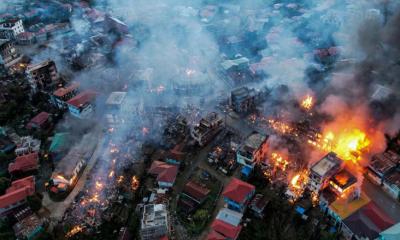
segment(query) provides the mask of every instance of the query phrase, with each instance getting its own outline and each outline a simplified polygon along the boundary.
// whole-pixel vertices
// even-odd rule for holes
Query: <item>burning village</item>
[[[192,0],[2,0],[0,7],[0,240],[46,240],[115,239],[124,240],[308,240],[400,240],[400,65],[400,2],[395,0]]]

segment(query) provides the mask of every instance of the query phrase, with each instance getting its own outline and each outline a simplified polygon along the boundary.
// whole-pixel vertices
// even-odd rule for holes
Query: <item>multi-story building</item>
[[[222,130],[223,126],[223,120],[217,113],[213,112],[211,112],[205,117],[200,120],[199,124],[198,124],[191,129],[191,135],[194,140],[201,146],[203,146],[207,144],[216,134]]]
[[[13,43],[9,40],[0,39],[0,64],[2,64],[7,68],[19,62],[22,58],[21,54],[19,52]]]
[[[55,106],[59,109],[66,109],[68,108],[68,104],[67,103],[69,100],[77,95],[78,89],[80,85],[78,82],[72,82],[70,85],[63,87],[58,88],[55,92],[54,90],[52,97],[51,95],[51,100],[54,106]]]
[[[254,196],[255,192],[255,186],[240,180],[236,178],[233,178],[224,189],[223,193],[222,194],[224,198],[224,200],[227,204],[230,209],[240,212],[244,212],[252,197]]]
[[[15,150],[15,154],[18,156],[20,156],[31,153],[40,151],[41,141],[37,139],[35,139],[31,136],[26,136],[20,138],[16,148]]]
[[[341,170],[343,166],[343,162],[340,158],[339,159],[335,153],[331,152],[332,153],[329,153],[320,160],[313,165],[310,169],[310,176],[309,187],[311,191],[318,192],[328,186],[330,178]]]
[[[122,109],[125,102],[126,97],[127,93],[125,92],[112,92],[106,101],[107,112],[105,116],[109,127],[114,127],[121,123],[122,123],[126,120],[123,118],[126,114],[119,114]]]
[[[24,32],[25,31],[22,20],[20,19],[9,19],[11,20],[4,21],[1,23],[0,24],[0,39],[7,39],[12,40],[16,39],[17,35]]]
[[[79,94],[67,101],[69,112],[74,116],[81,119],[87,119],[91,117],[93,115],[95,106],[95,100],[97,93],[93,91],[89,90],[88,90]]]
[[[383,182],[384,178],[392,173],[400,162],[400,156],[394,152],[390,151],[385,152],[374,155],[371,159],[370,162],[367,168],[366,175],[369,179],[380,185],[384,183]]]
[[[35,93],[39,91],[47,91],[55,89],[58,83],[57,81],[59,77],[56,65],[54,61],[50,60],[45,61],[37,64],[31,65],[28,66],[26,71],[27,73],[29,82],[31,87],[32,93]]]
[[[243,87],[236,89],[231,92],[230,103],[230,104],[234,111],[240,114],[245,114],[254,111],[256,107],[256,93],[255,89],[250,89],[246,87]]]
[[[240,145],[239,149],[237,151],[237,162],[242,165],[249,168],[253,168],[257,162],[259,162],[264,159],[266,152],[267,154],[267,143],[268,137],[259,133],[255,132],[253,132],[245,141],[244,143]]]
[[[161,238],[169,235],[169,220],[166,205],[162,204],[151,204],[143,206],[143,213],[141,221],[141,225],[140,234],[142,240],[148,240],[161,239]]]

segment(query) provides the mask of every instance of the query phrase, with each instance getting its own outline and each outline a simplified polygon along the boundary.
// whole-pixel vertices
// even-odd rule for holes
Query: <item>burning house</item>
[[[236,89],[231,92],[230,103],[230,104],[234,111],[240,114],[245,114],[254,111],[256,107],[256,93],[255,89],[250,89],[246,87],[243,87]]]
[[[191,135],[194,140],[201,146],[203,146],[207,144],[214,136],[222,130],[223,126],[223,120],[217,113],[213,112],[211,112],[205,117],[200,120],[199,124],[195,125],[191,130]]]
[[[344,169],[332,176],[329,182],[329,185],[332,189],[338,196],[342,196],[347,193],[351,193],[353,191],[358,189],[356,189],[357,178],[351,174],[348,170]]]
[[[89,90],[88,90],[79,94],[67,101],[68,107],[70,114],[78,118],[83,119],[87,119],[91,117],[93,115],[95,106],[94,102],[97,94],[96,92]]]
[[[12,42],[8,40],[0,39],[0,64],[2,64],[7,68],[19,62],[22,58],[22,57],[18,50]]]
[[[32,91],[32,93],[35,93],[39,91],[45,91],[49,90],[54,89],[58,82],[59,77],[56,65],[54,61],[51,60],[47,60],[38,64],[30,65],[27,67],[26,71],[28,78]]]
[[[70,85],[63,87],[58,88],[51,96],[51,100],[54,106],[55,106],[59,109],[65,109],[69,108],[67,102],[72,98],[77,95],[80,84],[77,82],[72,82]]]
[[[160,239],[169,235],[170,226],[167,208],[165,204],[151,204],[143,206],[143,213],[141,221],[140,236],[142,240],[149,240]]]
[[[318,192],[328,186],[330,178],[337,173],[342,169],[343,161],[339,158],[337,157],[335,153],[331,152],[324,157],[313,165],[310,169],[309,182],[309,187],[311,191]]]
[[[251,169],[255,166],[256,163],[262,161],[265,156],[267,152],[267,144],[268,136],[266,136],[256,132],[253,132],[245,141],[244,143],[240,145],[239,149],[237,151],[237,162],[245,167],[247,167]]]
[[[78,180],[81,173],[86,166],[88,161],[92,155],[95,148],[96,143],[89,135],[85,135],[82,140],[82,144],[77,145],[72,148],[65,157],[60,160],[57,164],[48,183],[46,184],[48,189],[51,192],[56,194],[59,193],[67,193],[74,187]]]
[[[0,39],[5,39],[12,40],[16,39],[19,34],[24,32],[25,31],[22,20],[20,19],[8,19],[10,20],[6,20],[0,23]]]

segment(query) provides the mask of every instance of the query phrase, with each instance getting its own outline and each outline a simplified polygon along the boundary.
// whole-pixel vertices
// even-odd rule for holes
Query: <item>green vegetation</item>
[[[12,229],[11,223],[6,219],[0,219],[0,239],[3,240],[14,240],[16,239],[14,233]]]
[[[6,189],[10,186],[11,182],[10,179],[9,179],[5,177],[0,177],[0,195],[3,195],[6,191]]]

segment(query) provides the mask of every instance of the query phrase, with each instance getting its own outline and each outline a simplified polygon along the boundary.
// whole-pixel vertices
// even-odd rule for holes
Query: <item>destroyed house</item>
[[[67,101],[69,112],[74,116],[81,119],[86,119],[91,117],[94,111],[95,104],[94,103],[97,93],[93,91],[89,90],[87,90],[77,95],[71,99]]]
[[[41,232],[44,231],[44,221],[38,217],[34,212],[26,217],[20,220],[12,226],[16,237],[19,239],[36,239]]]
[[[169,232],[169,225],[168,214],[167,210],[166,205],[162,204],[152,204],[143,206],[143,214],[141,220],[140,232],[140,236],[142,240],[149,240],[160,239],[165,236],[168,236]]]
[[[256,106],[256,92],[254,89],[250,89],[246,87],[242,87],[237,89],[236,89],[231,92],[230,103],[230,104],[234,111],[240,114],[243,114],[251,112],[255,110]]]
[[[237,151],[237,162],[242,165],[247,167],[252,168],[254,167],[256,163],[262,160],[267,151],[267,143],[268,137],[259,133],[255,132],[253,132],[245,141],[244,143],[240,145],[239,149]]]
[[[15,161],[9,164],[8,169],[9,173],[12,174],[19,172],[26,172],[39,169],[38,168],[39,160],[38,152],[33,152],[35,153],[25,154],[27,155],[18,156],[15,160]]]
[[[191,130],[191,135],[194,140],[201,146],[203,146],[207,144],[221,129],[222,131],[223,124],[223,120],[217,113],[213,112],[211,112],[205,117],[201,119],[198,125],[194,126]]]
[[[55,62],[51,60],[47,60],[40,63],[32,65],[29,65],[26,70],[27,76],[28,74],[28,78],[32,91],[32,93],[36,93],[38,91],[45,91],[49,90],[54,89],[57,84],[58,84],[57,79],[58,81],[59,77]]]
[[[18,63],[21,58],[21,56],[19,52],[15,46],[12,42],[8,40],[0,39],[0,64],[2,64],[7,68],[17,63]]]
[[[106,118],[107,122],[110,127],[114,127],[118,124],[124,122],[124,117],[123,119],[124,114],[119,114],[122,109],[126,99],[127,92],[112,92],[109,96],[106,101],[106,105],[107,109]]]
[[[400,162],[400,156],[392,151],[390,151],[381,153],[375,155],[371,158],[370,163],[367,168],[367,176],[372,180],[378,184],[382,184],[384,178],[394,171],[397,166]]]
[[[6,190],[6,193],[0,196],[0,214],[4,215],[4,214],[21,205],[24,204],[27,197],[33,195],[35,192],[35,180],[33,176],[30,176],[25,178],[17,180],[12,182],[10,187]]]
[[[78,89],[80,85],[78,82],[72,82],[69,86],[61,87],[54,91],[51,97],[52,102],[57,108],[61,109],[65,109],[68,107],[67,102],[72,98],[77,95]]]
[[[315,191],[313,192],[318,192],[324,188],[328,185],[328,182],[331,177],[342,169],[343,162],[340,158],[339,159],[335,153],[331,152],[332,153],[329,153],[320,160],[313,165],[310,170],[310,179],[309,184],[310,190]]]
[[[242,181],[236,178],[233,178],[224,189],[224,190],[222,194],[224,198],[224,201],[228,204],[228,208],[229,208],[236,211],[243,212],[246,208],[249,202],[253,196],[255,192],[255,187],[252,185],[248,183]]]

